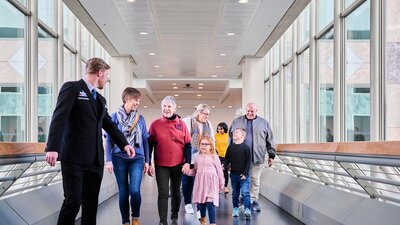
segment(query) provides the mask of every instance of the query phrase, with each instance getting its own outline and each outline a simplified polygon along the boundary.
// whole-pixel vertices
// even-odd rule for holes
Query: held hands
[[[109,173],[112,173],[113,171],[113,165],[111,161],[107,162],[106,163],[106,168]]]
[[[144,174],[148,173],[149,169],[149,163],[145,163],[144,166],[143,170],[143,174]]]
[[[223,192],[225,187],[223,183],[219,185],[219,191],[222,192]]]
[[[133,158],[135,155],[135,151],[133,147],[129,145],[126,145],[124,148],[125,152],[127,153],[129,158]]]
[[[48,151],[46,154],[45,159],[50,165],[50,166],[54,167],[56,163],[58,155],[58,152],[52,151]]]
[[[149,176],[153,177],[154,175],[154,169],[152,165],[149,165],[149,167],[147,173]]]
[[[246,178],[247,177],[243,174],[241,174],[240,177],[241,180],[245,180]]]
[[[274,159],[270,158],[268,160],[268,166],[271,167],[273,165]]]
[[[185,163],[182,168],[182,172],[185,174],[188,174],[190,171],[190,167],[189,163]]]

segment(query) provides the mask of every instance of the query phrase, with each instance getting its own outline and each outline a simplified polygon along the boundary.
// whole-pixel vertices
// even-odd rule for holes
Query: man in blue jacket
[[[264,167],[265,159],[266,154],[268,153],[268,166],[272,166],[275,155],[275,148],[274,146],[272,130],[267,120],[264,119],[257,115],[257,107],[255,103],[248,103],[246,107],[246,115],[241,116],[234,119],[231,126],[230,131],[230,137],[232,137],[232,132],[239,128],[246,130],[246,137],[245,142],[249,147],[251,151],[252,160],[251,164],[250,181],[250,193],[252,205],[252,210],[259,212],[261,211],[259,205],[257,201],[259,197],[260,179],[261,172]]]
[[[82,204],[82,215],[81,224],[96,224],[96,218],[98,202],[98,198],[104,167],[104,152],[102,140],[102,128],[111,136],[115,143],[131,157],[135,155],[133,147],[129,145],[124,136],[112,121],[107,111],[105,98],[96,91],[96,88],[103,89],[108,79],[108,71],[111,67],[100,58],[92,58],[87,61],[85,76],[80,81],[67,82],[61,87],[49,130],[48,140],[46,148],[46,160],[51,166],[55,166],[57,160],[61,161],[61,170],[63,182],[64,200],[60,212],[57,225],[73,225],[77,214]]]

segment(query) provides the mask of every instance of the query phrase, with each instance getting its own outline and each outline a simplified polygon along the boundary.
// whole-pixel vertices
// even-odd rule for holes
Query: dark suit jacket
[[[107,111],[105,98],[97,93],[97,100],[94,100],[84,80],[79,81],[67,82],[61,88],[50,126],[47,145],[45,151],[54,151],[58,152],[58,160],[66,162],[77,163],[83,165],[104,165],[104,153],[102,141],[102,128],[108,133],[116,145],[122,149],[128,144],[125,138],[111,119]]]

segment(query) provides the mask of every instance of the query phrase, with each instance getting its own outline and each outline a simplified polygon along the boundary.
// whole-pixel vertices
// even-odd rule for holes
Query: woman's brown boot
[[[200,225],[206,225],[206,217],[201,217],[200,220]]]

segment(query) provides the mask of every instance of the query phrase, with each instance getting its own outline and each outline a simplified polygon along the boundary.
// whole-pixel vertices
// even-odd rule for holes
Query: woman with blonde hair
[[[211,108],[206,104],[203,103],[196,106],[194,113],[190,116],[186,117],[182,119],[185,123],[188,128],[192,141],[191,142],[191,163],[190,168],[194,168],[194,163],[199,153],[200,145],[200,139],[204,136],[214,137],[214,131],[210,121],[208,119],[211,112]],[[185,212],[190,214],[194,213],[194,211],[191,203],[193,188],[194,181],[194,177],[188,176],[184,174],[182,177],[182,193],[184,198],[185,206]],[[198,211],[197,215],[199,219],[199,212]]]

